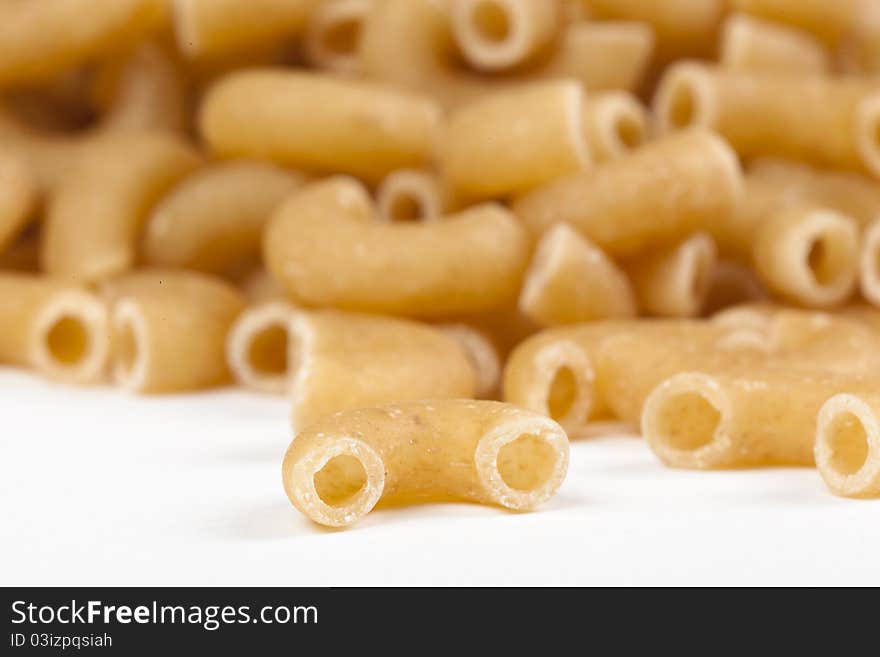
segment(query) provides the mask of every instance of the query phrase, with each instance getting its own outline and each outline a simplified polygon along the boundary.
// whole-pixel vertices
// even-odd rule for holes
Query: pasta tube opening
[[[289,390],[289,373],[293,360],[294,341],[290,335],[289,326],[291,307],[283,303],[267,303],[245,311],[231,328],[227,341],[226,351],[230,370],[235,378],[244,386],[265,392],[283,394]]]
[[[642,145],[648,139],[648,118],[646,110],[633,95],[623,92],[608,92],[595,98],[588,98],[584,106],[584,123],[587,136],[594,159],[599,162],[624,156],[628,152]]]
[[[89,293],[71,290],[58,293],[48,301],[37,321],[34,361],[36,367],[54,378],[74,382],[89,382],[99,378],[104,369],[108,353],[109,326],[106,307],[101,301]]]
[[[372,0],[335,0],[331,2],[323,2],[310,14],[306,31],[306,49],[310,60],[318,67],[341,73],[357,73],[360,68],[358,51],[363,24],[371,8]]]
[[[835,494],[848,497],[868,497],[880,495],[880,416],[876,405],[871,405],[857,395],[839,394],[828,400],[822,407],[818,415],[815,454],[817,468],[828,486]]]
[[[521,512],[532,508],[554,496],[566,474],[568,463],[568,438],[554,421],[506,404],[463,400],[441,400],[409,403],[337,413],[322,420],[300,433],[289,447],[281,470],[285,489],[293,505],[317,523],[335,527],[349,526],[379,503],[398,504],[432,501],[465,501],[492,504]]]
[[[445,208],[442,189],[436,177],[428,173],[415,170],[399,170],[390,174],[383,179],[376,191],[376,203],[378,215],[381,219],[394,222],[431,221],[440,217]]]
[[[124,299],[115,306],[112,317],[114,362],[113,367],[113,376],[116,382],[125,389],[135,391],[141,389],[145,384],[147,377],[148,356],[147,351],[147,330],[144,317],[136,303]]]
[[[682,64],[672,69],[661,82],[657,93],[654,108],[661,130],[665,132],[684,129],[694,125],[709,126],[713,124],[713,108],[714,98],[709,80],[697,66]]]
[[[880,306],[880,218],[877,219],[865,233],[863,237],[863,249],[861,261],[861,286],[862,292],[866,299],[876,305]]]

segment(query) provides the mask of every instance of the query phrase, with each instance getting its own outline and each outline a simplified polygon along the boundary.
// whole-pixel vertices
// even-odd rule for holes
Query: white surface
[[[280,460],[289,440],[284,401],[231,390],[166,398],[135,398],[110,389],[79,389],[47,383],[17,372],[0,370],[2,464],[0,474],[1,585],[252,585],[715,584],[880,584],[880,501],[843,501],[828,494],[816,472],[804,468],[703,474],[663,469],[639,439],[623,437],[574,442],[569,476],[559,496],[540,511],[524,515],[471,505],[439,505],[375,511],[350,530],[329,532],[312,525],[290,506],[280,486]]]

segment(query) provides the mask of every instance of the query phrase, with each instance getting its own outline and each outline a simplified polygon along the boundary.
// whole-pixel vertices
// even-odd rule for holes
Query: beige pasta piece
[[[734,211],[742,192],[742,176],[736,155],[724,141],[708,131],[694,130],[670,136],[650,143],[627,156],[563,178],[536,189],[515,203],[513,209],[533,235],[539,235],[556,223],[567,223],[613,256],[625,256],[674,242],[722,220],[724,216]]]
[[[198,167],[201,159],[187,144],[170,136],[154,135],[121,135],[100,140],[83,152],[76,168],[62,181],[48,208],[43,234],[42,265],[48,273],[82,282],[93,282],[124,272],[135,265],[142,225],[154,203],[177,182]]]
[[[295,312],[290,323],[291,359],[289,363],[292,403],[291,422],[299,430],[334,412],[387,403],[434,399],[471,398],[475,395],[476,371],[467,355],[457,342],[437,329],[408,320],[333,311]]]
[[[814,453],[817,469],[832,492],[839,496],[861,498],[880,497],[880,399],[877,394],[837,394],[823,404],[818,415]]]
[[[210,89],[202,105],[199,121],[201,134],[209,146],[221,157],[250,157],[266,159],[285,165],[310,170],[348,173],[375,181],[395,169],[425,165],[432,157],[441,117],[440,108],[428,98],[370,82],[339,79],[325,74],[264,69],[233,73],[223,78]]]
[[[769,297],[763,285],[751,267],[731,260],[719,260],[713,269],[706,299],[702,309],[704,315],[712,315],[728,308],[744,304],[766,301]]]
[[[607,255],[566,224],[558,224],[546,232],[539,242],[526,275],[519,300],[519,309],[539,325],[550,326],[578,323],[591,320],[633,317],[637,314],[633,290],[627,277]]]
[[[157,266],[189,268],[209,272],[222,273],[230,271],[236,264],[256,259],[260,256],[263,229],[272,213],[302,181],[301,175],[265,163],[244,160],[209,165],[183,180],[154,207],[145,224],[143,244],[143,257],[146,263]]]
[[[861,291],[866,300],[880,307],[880,214],[877,219],[863,235],[862,252],[860,262],[860,273]]]
[[[712,238],[707,233],[697,233],[677,244],[634,259],[626,265],[625,269],[631,281],[640,308],[648,314],[669,317],[694,317],[702,314],[712,283],[714,270],[717,263],[717,248]]]
[[[170,0],[173,15],[178,46],[183,53],[190,57],[214,57],[227,55],[295,36],[303,31],[309,13],[319,0],[235,0]]]
[[[488,91],[535,79],[574,78],[592,91],[616,89],[634,90],[638,85],[646,69],[653,47],[653,34],[647,25],[634,22],[607,23],[577,22],[565,27],[547,60],[511,75],[489,77],[462,71],[459,62],[462,56],[453,39],[449,4],[430,0],[374,0],[374,5],[362,27],[359,49],[361,70],[366,76],[405,88],[432,95],[445,107],[454,107],[478,98]]]
[[[683,62],[670,68],[661,82],[653,102],[661,130],[669,131],[697,125],[717,131],[744,157],[785,157],[818,165],[868,172],[880,177],[880,90],[877,83],[867,78],[841,78],[732,71],[691,62]]]
[[[591,159],[583,122],[583,89],[574,80],[537,83],[493,93],[460,108],[451,115],[443,136],[440,158],[445,179],[458,196],[471,200],[482,200],[519,194],[589,166]]]
[[[650,24],[657,36],[658,51],[664,60],[685,55],[710,55],[715,42],[714,40],[725,12],[725,0],[584,0],[593,16],[600,19],[618,19],[644,21]]]
[[[438,220],[451,205],[450,195],[438,176],[430,172],[411,169],[400,169],[387,175],[377,187],[375,195],[378,215],[380,219],[391,222],[428,221]]]
[[[485,332],[474,326],[463,323],[447,323],[433,325],[437,329],[455,341],[464,352],[475,372],[475,397],[483,399],[493,398],[499,388],[501,376],[501,363],[498,351],[491,339]]]
[[[0,85],[46,79],[118,47],[137,40],[158,27],[164,15],[165,6],[164,0],[40,0],[39,2],[17,1],[0,3]]]
[[[719,61],[723,67],[735,70],[810,75],[828,74],[831,69],[830,56],[824,45],[809,34],[795,28],[741,14],[734,14],[726,20],[722,30]]]
[[[348,527],[379,504],[397,505],[440,501],[459,501],[498,505],[516,511],[529,510],[553,497],[566,477],[570,449],[564,431],[553,420],[495,401],[435,400],[355,410],[332,415],[300,432],[287,450],[282,467],[284,489],[294,506],[316,523],[336,527]]]
[[[113,375],[117,384],[129,391],[143,394],[175,392],[205,388],[229,381],[230,376],[225,357],[225,341],[232,323],[245,306],[244,298],[235,288],[221,280],[197,272],[165,270],[142,270],[113,279],[104,285],[103,293],[112,304],[111,314],[113,337],[112,355]]]
[[[360,72],[359,45],[362,28],[367,16],[372,8],[373,0],[323,0],[309,15],[306,28],[305,47],[309,62],[319,68],[343,74],[355,74]]]
[[[877,381],[859,377],[752,365],[744,370],[708,368],[678,374],[662,382],[646,399],[642,416],[642,430],[647,443],[663,462],[675,468],[709,469],[782,465],[813,465],[817,415],[827,399],[842,391],[876,389]]]
[[[61,281],[40,275],[0,272],[0,362],[33,368],[52,378],[75,383],[88,383],[98,381],[104,373],[109,349],[110,335],[106,306],[98,297],[84,289]]]
[[[648,138],[650,131],[648,112],[635,96],[626,92],[606,92],[601,94],[587,97],[584,103],[583,114],[584,130],[593,160],[597,162],[620,158],[642,145]]]
[[[514,301],[530,254],[528,236],[510,212],[495,204],[477,206],[437,222],[414,224],[377,222],[367,189],[353,179],[338,177],[308,186],[295,194],[277,210],[264,235],[264,259],[267,267],[293,300],[310,306],[331,306],[347,310],[427,317],[442,317],[460,313],[488,311]]]
[[[792,25],[810,33],[830,45],[837,45],[842,40],[858,32],[859,26],[865,23],[879,24],[880,20],[880,13],[874,0],[731,0],[732,9],[775,22]]]
[[[465,59],[473,68],[483,71],[500,71],[522,66],[540,55],[557,35],[561,25],[561,3],[556,0],[451,0],[451,20],[453,35]]]
[[[292,364],[296,362],[295,342],[291,337],[291,322],[295,309],[289,304],[279,300],[259,302],[242,312],[230,328],[226,342],[226,359],[231,374],[239,384],[258,391],[275,394],[286,394],[290,392]]]
[[[16,239],[35,210],[37,199],[37,184],[29,167],[18,158],[0,154],[0,254]]]
[[[753,250],[755,267],[762,280],[772,291],[809,307],[829,307],[843,303],[853,294],[858,284],[859,262],[859,238],[857,223],[847,216],[830,210],[807,208],[794,208],[779,212],[756,232]]]

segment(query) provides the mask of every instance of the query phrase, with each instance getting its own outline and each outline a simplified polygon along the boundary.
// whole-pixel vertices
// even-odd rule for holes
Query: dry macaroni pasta
[[[387,221],[432,221],[440,218],[451,205],[450,194],[446,189],[442,180],[436,175],[430,172],[410,169],[400,169],[387,175],[377,187],[375,196],[378,216]]]
[[[830,398],[822,406],[818,415],[814,453],[817,468],[828,486],[835,494],[846,497],[880,497],[880,400],[876,394],[849,394],[843,393]]]
[[[737,14],[727,19],[722,30],[719,61],[722,66],[735,70],[812,75],[822,75],[831,72],[831,63],[828,52],[822,44],[807,33],[787,26],[754,18],[747,15]]]

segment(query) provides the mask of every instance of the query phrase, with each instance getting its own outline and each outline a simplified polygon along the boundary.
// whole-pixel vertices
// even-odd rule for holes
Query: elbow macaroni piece
[[[178,45],[181,51],[191,58],[224,56],[271,42],[281,41],[296,35],[303,30],[310,11],[317,4],[318,0],[232,0],[170,0],[173,14]]]
[[[319,68],[343,74],[355,74],[360,72],[359,45],[363,25],[372,7],[373,0],[323,0],[309,15],[306,30],[305,47],[309,61]]]
[[[245,387],[272,394],[287,394],[291,389],[291,364],[296,362],[297,356],[291,336],[291,323],[295,308],[280,300],[259,302],[241,313],[230,328],[226,342],[226,360],[230,371],[235,380]]]
[[[519,299],[519,309],[540,326],[550,326],[578,323],[591,320],[633,317],[637,314],[633,290],[627,277],[609,257],[566,224],[558,224],[545,233],[535,250]]]
[[[376,204],[379,218],[391,222],[414,221],[432,221],[440,218],[451,204],[445,187],[437,176],[429,172],[410,169],[401,169],[391,173],[384,178],[376,189]]]
[[[647,110],[634,95],[626,92],[607,92],[594,96],[586,96],[583,112],[583,124],[586,137],[594,161],[601,162],[622,157],[640,146],[647,140],[650,128]]]
[[[567,223],[613,256],[632,255],[659,244],[674,242],[700,229],[706,229],[733,211],[742,193],[742,176],[736,156],[725,142],[708,131],[694,130],[671,136],[653,142],[625,157],[558,180],[536,189],[514,204],[514,211],[533,235],[539,235],[556,223]]]
[[[822,406],[818,416],[814,454],[816,465],[825,482],[834,494],[846,497],[880,497],[880,398],[875,394],[838,394],[826,401]]]
[[[144,36],[160,25],[164,15],[164,0],[40,0],[39,2],[17,1],[0,3],[0,86],[49,78],[53,75],[75,67],[90,59]]]
[[[235,265],[259,258],[263,230],[271,214],[303,180],[298,174],[259,161],[235,161],[209,165],[183,180],[156,205],[145,223],[143,253],[146,264],[165,267],[184,267],[208,272],[221,273],[231,271]]]
[[[199,119],[200,131],[207,144],[220,156],[264,158],[280,164],[309,170],[347,173],[375,181],[395,169],[424,165],[432,159],[442,111],[431,99],[373,83],[335,78],[325,74],[264,69],[233,73],[223,78],[210,89],[202,105]]]
[[[221,280],[195,272],[183,271],[145,270],[131,273],[104,284],[104,295],[112,304],[111,314],[113,337],[112,361],[114,380],[124,389],[141,394],[174,392],[198,389],[220,384],[231,379],[224,356],[227,333],[234,320],[245,306],[243,296],[234,288]]]
[[[831,72],[831,63],[829,55],[823,44],[801,30],[740,14],[736,14],[727,19],[722,30],[719,61],[724,68],[743,71],[772,72],[784,74],[822,75]]]
[[[576,81],[555,81],[527,85],[494,93],[461,107],[450,116],[445,132],[441,152],[441,166],[446,180],[457,196],[471,200],[483,200],[519,194],[589,166],[591,162],[589,147],[584,133],[583,114],[583,90]]]
[[[476,372],[464,350],[449,336],[429,326],[406,320],[333,311],[295,312],[290,321],[290,369],[292,402],[291,421],[297,431],[334,412],[388,403],[433,399],[472,398],[475,394]]]
[[[758,367],[754,365],[745,371],[709,369],[682,373],[665,380],[646,399],[642,419],[642,428],[647,443],[663,462],[673,467],[707,469],[780,465],[813,465],[817,413],[828,398],[843,391],[870,389],[873,382],[857,377]]]
[[[880,307],[880,214],[877,219],[864,234],[860,266],[861,291],[866,300]]]
[[[661,81],[654,103],[661,129],[668,131],[696,125],[715,130],[728,140],[742,157],[784,157],[829,167],[865,171],[880,177],[880,94],[877,83],[867,78],[838,78],[730,71],[690,62],[672,66]]]
[[[110,333],[106,307],[98,297],[82,288],[40,275],[0,272],[0,341],[0,362],[33,368],[53,378],[76,383],[90,383],[100,379],[106,366]]]
[[[365,188],[355,180],[339,177],[309,186],[292,196],[275,214],[264,235],[264,258],[268,269],[295,301],[314,306],[332,306],[347,310],[439,318],[450,314],[489,311],[515,299],[527,262],[529,247],[527,235],[513,216],[499,205],[482,205],[437,222],[425,224],[389,224],[375,220],[371,201]]]
[[[36,206],[37,198],[37,184],[29,168],[19,158],[0,155],[0,253],[4,252],[7,247],[13,242],[30,218]]]
[[[559,0],[451,0],[451,23],[453,34],[464,58],[473,68],[483,71],[500,71],[524,65],[544,51],[556,36],[561,25],[561,8]]]
[[[807,208],[794,208],[777,213],[758,229],[753,249],[756,270],[769,289],[804,305],[814,307],[828,307],[843,303],[852,295],[858,284],[859,235],[856,222],[847,216],[830,210]]]
[[[334,414],[300,432],[290,446],[281,465],[284,488],[293,506],[316,523],[334,527],[350,526],[380,503],[407,504],[435,501],[463,501],[497,505],[516,511],[529,510],[553,497],[564,480],[568,468],[569,446],[565,433],[554,421],[496,401],[436,400],[355,410]]]
[[[697,233],[676,245],[633,260],[626,268],[641,309],[652,315],[670,317],[694,317],[700,315],[708,298],[717,261],[717,248],[712,238],[707,233]]]
[[[43,232],[42,263],[47,273],[83,282],[95,282],[126,271],[135,265],[142,225],[154,203],[175,183],[193,171],[200,163],[200,158],[185,142],[167,135],[155,134],[136,134],[104,139],[90,146],[78,161],[78,166],[61,183],[49,206]]]
[[[810,33],[830,45],[837,45],[844,39],[859,31],[859,26],[867,23],[877,25],[880,21],[880,14],[873,0],[731,0],[732,8],[738,11],[779,23],[792,25]]]

